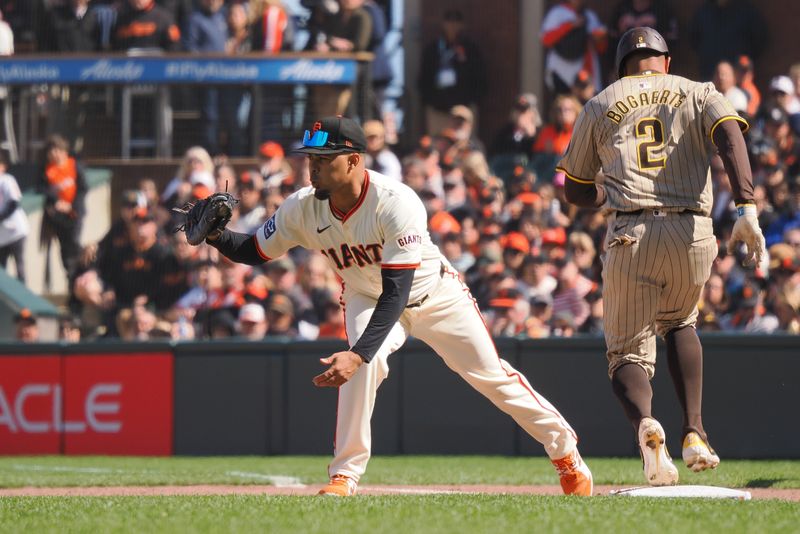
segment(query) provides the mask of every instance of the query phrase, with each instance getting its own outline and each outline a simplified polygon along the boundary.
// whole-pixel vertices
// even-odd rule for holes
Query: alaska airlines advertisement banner
[[[19,58],[13,57],[0,59],[0,83],[25,85],[48,83],[77,84],[122,84],[141,83],[164,84],[199,83],[228,84],[352,84],[356,78],[356,60],[344,58],[300,58],[262,57],[174,58],[165,57],[154,57],[36,58]]]

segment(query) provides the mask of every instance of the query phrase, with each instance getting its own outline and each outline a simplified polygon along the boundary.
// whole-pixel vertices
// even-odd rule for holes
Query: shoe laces
[[[331,484],[338,483],[344,483],[348,485],[349,487],[350,483],[350,478],[345,475],[340,474],[336,474],[331,477],[330,482]]]
[[[553,461],[553,465],[554,465],[557,471],[560,476],[566,476],[574,474],[580,465],[580,461],[576,459],[575,453],[561,459]]]

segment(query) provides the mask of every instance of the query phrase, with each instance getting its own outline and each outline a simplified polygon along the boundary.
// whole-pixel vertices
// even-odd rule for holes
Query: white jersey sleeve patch
[[[291,221],[302,218],[300,211],[300,205],[296,198],[290,196],[280,207],[255,233],[257,249],[259,254],[266,260],[281,256],[294,246],[300,244],[296,236],[298,232]],[[296,211],[297,215],[293,216]]]
[[[421,262],[423,237],[427,231],[427,217],[423,204],[416,195],[404,195],[402,199],[395,197],[388,201],[381,216],[384,238],[382,267],[399,269],[408,268],[418,268]]]

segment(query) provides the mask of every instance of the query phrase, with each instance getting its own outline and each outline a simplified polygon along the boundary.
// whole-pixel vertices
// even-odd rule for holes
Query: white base
[[[610,491],[609,495],[616,496],[647,497],[688,498],[719,498],[745,500],[750,500],[751,496],[750,492],[746,491],[713,486],[693,485],[674,485],[676,486],[647,487],[637,487]]]

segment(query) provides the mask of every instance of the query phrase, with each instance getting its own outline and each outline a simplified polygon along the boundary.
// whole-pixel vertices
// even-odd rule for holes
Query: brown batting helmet
[[[624,76],[624,63],[628,56],[640,50],[650,50],[664,55],[669,57],[669,52],[667,44],[664,38],[654,29],[647,27],[637,27],[629,30],[623,34],[619,41],[616,53],[616,65],[619,79]]]

